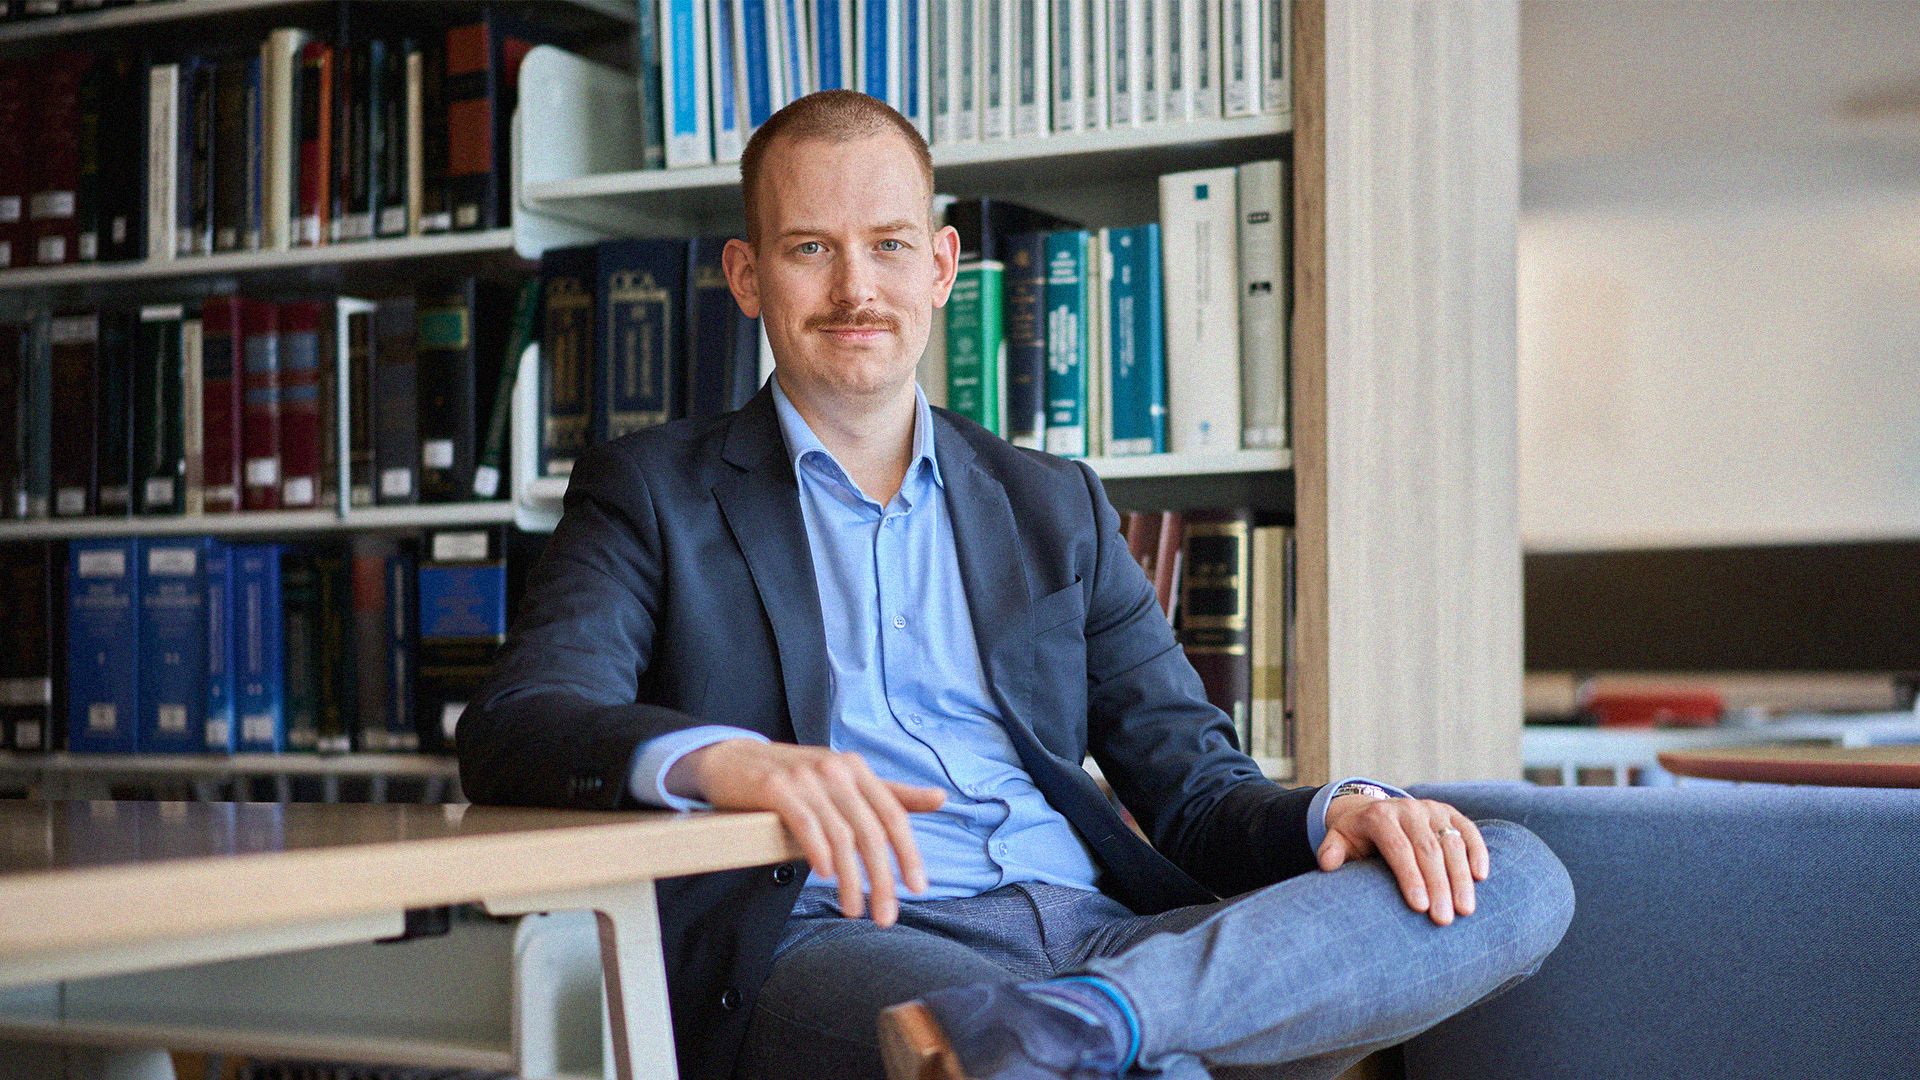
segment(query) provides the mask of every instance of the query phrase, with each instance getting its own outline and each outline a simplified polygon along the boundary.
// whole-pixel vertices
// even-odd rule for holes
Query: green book
[[[1004,265],[998,261],[984,260],[960,266],[947,308],[948,409],[999,435],[1003,433],[1006,354],[1004,328]]]
[[[474,496],[488,500],[499,495],[507,455],[512,398],[520,364],[520,354],[535,340],[536,324],[541,304],[541,281],[533,277],[522,284],[517,297],[488,424],[482,443],[473,482]]]

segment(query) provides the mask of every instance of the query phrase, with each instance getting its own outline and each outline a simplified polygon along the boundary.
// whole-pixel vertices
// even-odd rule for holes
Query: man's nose
[[[857,308],[874,299],[875,270],[864,252],[853,251],[836,261],[832,284],[832,301],[838,305]]]

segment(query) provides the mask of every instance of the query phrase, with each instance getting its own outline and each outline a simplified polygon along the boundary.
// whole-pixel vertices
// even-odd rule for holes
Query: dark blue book
[[[213,250],[216,115],[215,64],[205,57],[187,57],[179,62],[179,88],[176,215],[176,255],[208,254]]]
[[[137,742],[143,752],[199,752],[205,748],[209,680],[207,597],[204,566],[212,541],[206,538],[146,539],[141,552],[139,574],[140,694]]]
[[[0,545],[0,610],[7,614],[0,622],[0,746],[17,751],[42,752],[51,748],[54,675],[55,579],[66,574],[53,542],[35,541]]]
[[[75,539],[68,549],[67,641],[68,749],[77,752],[133,752],[140,748],[138,739],[140,647],[139,622],[139,539]]]
[[[98,512],[101,516],[126,517],[133,511],[132,400],[136,350],[139,337],[139,320],[136,312],[101,312],[99,326],[99,395],[95,420],[99,471]]]
[[[285,749],[285,724],[281,588],[281,544],[238,544],[231,549],[233,581],[233,621],[237,686],[236,705],[239,727],[235,750],[246,752],[278,752]]]
[[[1007,362],[1005,377],[1006,407],[1002,422],[1004,436],[1016,445],[1033,449],[1043,449],[1045,430],[1045,377],[1047,368],[1046,283],[1047,233],[1031,231],[1014,234],[1007,238],[1004,286],[1004,327]]]
[[[597,246],[550,248],[541,255],[540,268],[542,299],[539,395],[540,453],[536,475],[544,477],[568,477],[575,462],[589,444],[596,336],[594,331]]]
[[[418,568],[417,725],[421,749],[429,752],[452,751],[458,719],[486,677],[507,631],[507,572],[502,534],[493,529],[436,532],[430,537],[430,556]]]
[[[740,408],[758,388],[758,320],[745,315],[732,295],[720,260],[727,236],[693,238],[689,245],[689,277],[687,327],[689,336],[684,415],[690,417],[711,417]]]
[[[281,601],[284,663],[283,670],[286,751],[312,751],[318,748],[318,661],[320,616],[317,572],[314,552],[298,545],[287,545],[281,556]]]
[[[237,745],[236,703],[238,686],[234,650],[235,640],[233,614],[233,561],[231,548],[223,541],[211,540],[205,552],[204,580],[207,635],[207,700],[202,749],[213,753],[232,753]]]
[[[686,304],[687,241],[677,239],[635,239],[603,243],[598,254],[597,368],[592,398],[592,441],[611,441],[633,431],[667,422],[675,417],[685,377],[686,336],[682,325]]]
[[[390,687],[385,750],[416,752],[421,747],[416,721],[418,618],[417,561],[414,552],[404,547],[386,559],[387,676]]]

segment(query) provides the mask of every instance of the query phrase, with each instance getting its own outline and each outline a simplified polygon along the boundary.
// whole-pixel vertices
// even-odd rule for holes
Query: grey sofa
[[[1456,804],[1472,817],[1514,820],[1540,835],[1568,867],[1576,892],[1576,914],[1563,941],[1533,978],[1415,1038],[1402,1049],[1407,1080],[1523,1080],[1697,1077],[1920,1078],[1920,791],[1689,784],[1678,788],[1562,788],[1489,783],[1424,785],[1416,793]]]

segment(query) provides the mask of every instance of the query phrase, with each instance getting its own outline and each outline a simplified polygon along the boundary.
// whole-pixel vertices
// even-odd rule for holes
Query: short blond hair
[[[831,89],[807,95],[784,106],[757,129],[744,150],[740,164],[748,243],[757,241],[757,207],[760,173],[772,143],[783,135],[793,140],[817,139],[838,142],[871,137],[892,130],[902,137],[914,155],[926,182],[929,201],[933,191],[933,166],[929,146],[913,124],[882,100],[850,89]]]

